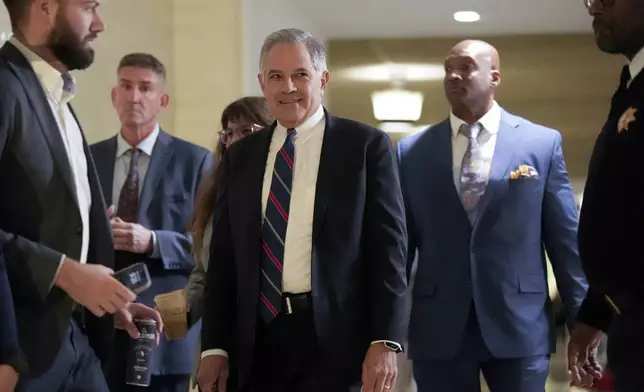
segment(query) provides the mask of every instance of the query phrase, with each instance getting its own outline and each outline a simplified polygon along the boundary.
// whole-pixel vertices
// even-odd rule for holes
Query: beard
[[[68,22],[61,17],[58,20],[55,27],[50,36],[48,42],[48,46],[52,53],[69,71],[76,70],[83,70],[87,68],[93,63],[95,55],[94,50],[85,44],[88,38],[80,39],[70,26]]]

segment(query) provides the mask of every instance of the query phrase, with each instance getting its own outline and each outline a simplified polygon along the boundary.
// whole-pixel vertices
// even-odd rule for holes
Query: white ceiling
[[[559,33],[583,33],[591,31],[591,21],[584,7],[582,0],[290,0],[293,6],[298,8],[329,38],[356,38],[460,36]],[[478,12],[481,16],[480,21],[473,23],[458,23],[453,20],[453,13],[465,10]]]

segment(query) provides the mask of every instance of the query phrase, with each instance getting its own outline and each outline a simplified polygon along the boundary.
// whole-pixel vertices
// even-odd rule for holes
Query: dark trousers
[[[100,362],[92,349],[86,336],[75,321],[71,321],[60,350],[51,367],[43,374],[36,378],[21,378],[16,390],[18,392],[110,392],[107,385]]]
[[[481,392],[480,377],[481,371],[491,392],[544,392],[549,369],[549,356],[538,356],[504,359],[494,358],[489,351],[482,336],[475,312],[472,308],[459,352],[455,358],[447,360],[414,361],[413,370],[418,392]]]
[[[249,385],[241,390],[245,392],[350,392],[360,390],[360,382],[359,375],[355,376],[350,375],[347,371],[334,365],[334,359],[323,356],[320,352],[311,309],[288,315],[280,315],[267,326],[259,322],[255,353]],[[342,346],[335,349],[338,356],[342,356]]]
[[[109,370],[108,377],[109,388],[110,392],[186,392],[190,390],[190,374],[170,375],[153,375],[149,386],[144,387],[126,384],[127,360],[131,348],[132,340],[128,334],[123,331],[117,331],[115,337],[113,358],[115,358]]]
[[[621,316],[615,316],[610,328],[608,335],[608,345],[607,349],[608,363],[616,378],[616,392],[640,392],[644,390],[644,306],[640,306],[625,313]]]

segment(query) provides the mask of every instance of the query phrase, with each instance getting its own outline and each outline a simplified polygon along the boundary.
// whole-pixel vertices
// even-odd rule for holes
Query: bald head
[[[455,114],[459,111],[464,117],[458,116],[466,121],[468,116],[473,121],[477,120],[488,111],[492,104],[496,88],[500,83],[500,61],[498,52],[493,46],[483,41],[475,40],[466,40],[460,42],[451,48],[445,60],[445,92]]]
[[[498,52],[493,46],[486,42],[478,40],[464,40],[455,45],[450,51],[448,55],[467,55],[478,60],[479,62],[483,61],[489,64],[490,68],[494,70],[500,70],[500,60]]]

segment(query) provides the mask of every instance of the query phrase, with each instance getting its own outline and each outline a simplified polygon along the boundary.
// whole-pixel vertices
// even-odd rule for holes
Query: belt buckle
[[[613,300],[606,294],[604,296],[606,300],[613,310],[617,315],[621,315],[621,312],[619,308]]]
[[[293,311],[291,303],[291,298],[289,297],[285,297],[286,307],[286,314],[288,315],[293,313]]]

